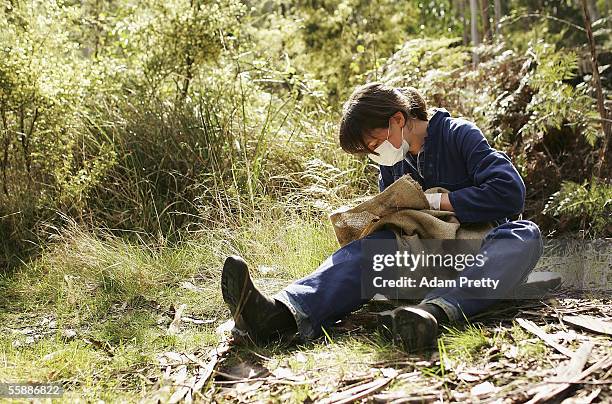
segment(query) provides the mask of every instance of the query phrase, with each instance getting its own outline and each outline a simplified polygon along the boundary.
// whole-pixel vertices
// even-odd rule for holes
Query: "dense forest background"
[[[611,195],[609,153],[597,101],[597,90],[581,1],[516,0],[508,1],[442,0],[371,1],[351,0],[303,1],[95,0],[73,1],[6,0],[1,3],[0,22],[0,260],[10,264],[45,245],[71,223],[128,237],[173,240],[214,227],[234,227],[264,212],[320,216],[349,198],[376,191],[376,167],[369,161],[344,154],[339,147],[336,133],[342,104],[355,86],[374,79],[420,89],[429,103],[476,122],[494,146],[508,153],[522,174],[528,189],[525,217],[538,222],[547,236],[597,237],[610,234]],[[587,1],[597,53],[603,98],[609,109],[612,83],[611,1]]]

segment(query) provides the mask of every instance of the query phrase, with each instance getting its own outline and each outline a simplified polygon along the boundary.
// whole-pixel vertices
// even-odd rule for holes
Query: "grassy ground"
[[[176,246],[167,246],[163,241],[155,246],[138,243],[130,243],[118,238],[71,229],[36,261],[25,264],[16,272],[1,278],[0,323],[3,329],[0,339],[0,380],[62,380],[70,385],[76,397],[111,399],[122,397],[128,399],[148,395],[152,382],[161,375],[157,355],[166,351],[197,352],[214,346],[218,341],[214,329],[230,315],[222,300],[219,287],[220,268],[227,254],[241,254],[250,262],[263,289],[272,292],[315,268],[335,246],[331,228],[316,219],[288,218],[281,220],[261,218],[238,229],[221,229],[200,233],[193,239]],[[169,335],[167,329],[175,308],[187,304],[184,315],[194,319],[194,323],[185,323],[177,335]]]
[[[66,399],[121,401],[168,399],[177,385],[177,373],[193,372],[206,358],[206,353],[220,342],[221,336],[214,330],[230,316],[220,295],[219,279],[222,262],[228,254],[239,253],[247,259],[259,287],[271,294],[293,280],[310,272],[337,247],[331,226],[322,217],[261,217],[239,228],[209,230],[172,247],[163,241],[154,245],[70,229],[37,259],[1,279],[0,316],[0,381],[62,381],[67,388]],[[393,347],[374,331],[372,317],[366,307],[331,329],[325,337],[307,344],[232,348],[220,367],[213,382],[209,381],[201,393],[221,401],[246,401],[261,400],[298,402],[324,399],[334,392],[390,376],[378,399],[390,401],[399,394],[419,397],[426,401],[441,398],[462,401],[472,393],[472,388],[495,374],[494,387],[499,394],[542,379],[554,369],[558,360],[550,348],[515,324],[510,314],[482,323],[444,330],[436,352],[413,358]],[[177,329],[169,331],[176,310],[183,310],[182,321]],[[598,349],[611,347],[609,337],[598,341]],[[609,315],[609,301],[597,315]],[[577,339],[569,345],[575,349],[581,342]],[[542,266],[550,265],[550,260],[542,260]]]

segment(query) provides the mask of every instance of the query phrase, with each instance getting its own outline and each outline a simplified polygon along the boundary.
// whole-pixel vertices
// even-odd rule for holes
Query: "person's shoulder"
[[[466,138],[470,139],[473,141],[482,139],[486,140],[484,135],[482,131],[478,125],[473,121],[463,117],[449,117],[449,128],[450,132],[452,132],[454,136],[462,140]]]
[[[437,124],[444,121],[450,117],[451,117],[451,114],[445,108],[441,107],[434,107],[427,110],[427,113],[430,124]]]
[[[452,131],[463,130],[480,130],[474,122],[463,117],[458,116],[454,116],[446,109],[442,107],[435,107],[428,110],[430,125],[444,127],[448,130]]]
[[[476,137],[479,138],[483,137],[482,131],[480,129],[474,122],[466,118],[459,116],[453,116],[444,108],[438,107],[432,109],[432,114],[430,120],[430,124],[441,129],[442,135],[446,139],[447,142],[452,141],[460,143],[467,137],[472,138]]]
[[[448,120],[450,128],[455,131],[460,132],[471,132],[475,131],[477,132],[481,132],[480,128],[478,127],[476,123],[466,118],[462,117],[449,117]]]
[[[475,122],[465,117],[454,117],[450,116],[446,118],[447,121],[448,135],[459,149],[473,149],[477,145],[486,143],[488,146],[488,142],[483,132]]]

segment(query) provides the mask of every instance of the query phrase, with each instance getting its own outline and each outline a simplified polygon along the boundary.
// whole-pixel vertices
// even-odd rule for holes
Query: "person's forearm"
[[[460,189],[449,193],[448,197],[459,222],[468,222],[473,223],[484,222],[488,222],[510,217],[519,213],[523,210],[524,204],[525,187],[519,176],[517,181],[513,181],[506,176],[500,175],[499,177],[490,179],[478,186],[473,186]]]

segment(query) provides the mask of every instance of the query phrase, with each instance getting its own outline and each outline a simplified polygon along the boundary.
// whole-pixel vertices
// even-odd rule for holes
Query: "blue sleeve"
[[[457,127],[455,137],[460,154],[464,157],[469,175],[475,185],[454,191],[449,194],[449,199],[457,217],[460,222],[486,222],[501,219],[523,212],[525,196],[525,187],[524,182],[506,154],[491,148],[481,131],[475,124],[466,121],[466,124]]]
[[[379,165],[379,169],[378,184],[380,192],[381,192],[392,183],[393,183],[393,176],[391,171],[392,167],[391,166],[387,166]]]

